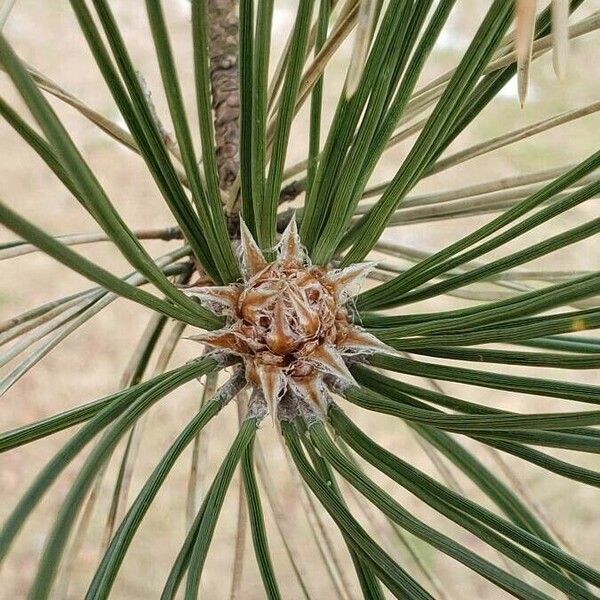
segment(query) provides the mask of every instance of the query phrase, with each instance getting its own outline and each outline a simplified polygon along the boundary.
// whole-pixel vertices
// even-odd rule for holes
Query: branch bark
[[[224,190],[228,189],[236,179],[239,169],[239,141],[240,131],[239,118],[240,114],[238,50],[239,31],[238,0],[208,0],[207,8],[208,16],[208,47],[210,62],[210,76],[215,133],[216,153],[220,187]]]

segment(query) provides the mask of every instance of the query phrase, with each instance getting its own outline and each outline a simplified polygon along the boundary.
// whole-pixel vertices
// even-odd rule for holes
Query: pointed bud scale
[[[240,223],[241,244],[242,254],[242,264],[249,277],[254,276],[268,266],[268,265],[260,249],[254,240],[251,233],[242,220]]]
[[[214,348],[223,349],[238,354],[245,354],[248,350],[248,346],[240,337],[237,333],[227,328],[217,330],[186,338],[191,340],[201,342]]]
[[[356,384],[354,378],[348,369],[342,357],[334,346],[323,344],[315,349],[311,355],[307,359],[317,367],[320,371],[331,375],[352,384]]]
[[[298,232],[295,214],[290,221],[283,234],[279,246],[279,256],[281,261],[300,264],[303,263],[306,257],[305,252],[302,246],[300,237]]]
[[[188,295],[196,297],[200,299],[201,303],[218,315],[228,314],[231,315],[235,312],[241,291],[241,286],[235,285],[230,286],[196,287],[190,287],[183,290]]]
[[[260,382],[263,394],[269,408],[271,415],[275,417],[278,400],[283,394],[287,387],[287,382],[286,377],[282,369],[278,367],[270,365],[258,364],[256,369]]]
[[[336,342],[336,346],[342,354],[349,355],[353,355],[370,354],[376,352],[382,352],[390,354],[397,354],[396,350],[390,347],[373,335],[363,330],[356,327],[348,327]]]
[[[367,263],[358,263],[344,269],[334,271],[328,275],[329,281],[333,284],[340,302],[343,303],[351,296],[354,289],[358,290],[368,275],[376,266],[376,262],[369,262]]]
[[[290,378],[290,386],[294,393],[301,399],[305,401],[320,414],[325,414],[327,407],[327,399],[323,384],[320,377],[305,377],[301,378]]]

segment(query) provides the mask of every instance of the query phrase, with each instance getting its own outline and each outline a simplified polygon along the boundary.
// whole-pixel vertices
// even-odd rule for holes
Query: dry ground
[[[120,300],[70,337],[6,394],[0,410],[0,425],[3,430],[47,416],[114,391],[120,375],[148,318],[148,313]],[[67,2],[19,0],[5,32],[27,60],[104,114],[117,119],[116,110],[80,34]],[[556,82],[547,56],[534,66],[531,99],[522,111],[510,86],[453,146],[452,151],[562,110],[581,106],[600,97],[600,81],[593,71],[598,59],[598,37],[589,36],[573,43],[567,82]],[[124,600],[156,597],[184,535],[184,508],[190,457],[187,452],[177,464],[145,519],[122,569],[111,597]],[[6,123],[0,123],[0,196],[38,224],[56,233],[95,231],[93,222]],[[71,110],[53,101],[76,141],[127,222],[137,228],[170,225],[169,215],[140,159],[112,141]],[[575,162],[597,147],[599,118],[594,116],[479,159],[425,181],[418,191],[442,190],[473,182]],[[557,529],[561,530],[578,555],[600,566],[600,517],[597,491],[546,473],[512,459],[507,460],[525,488]],[[34,254],[1,264],[0,313],[2,320],[49,300],[86,287],[90,284],[42,255]],[[21,535],[0,576],[0,600],[25,597],[49,525],[81,463],[76,460],[54,486]],[[296,530],[294,542],[303,548],[304,565],[311,573],[309,586],[315,598],[336,598],[312,541],[294,486],[270,421],[260,431],[278,493]],[[133,484],[134,494],[168,445],[197,407],[201,390],[194,382],[158,404],[152,411],[145,432]],[[69,431],[0,456],[0,517],[1,521],[51,455],[68,439]],[[228,597],[236,517],[237,491],[227,497],[203,579],[204,598],[214,600]],[[161,114],[166,113],[141,2],[112,1],[137,65],[148,81]],[[449,598],[500,599],[508,596],[452,561],[413,540],[416,550],[443,583]],[[462,0],[426,74],[424,82],[453,65],[489,2]],[[430,473],[436,472],[405,426],[384,417],[356,415],[376,440]],[[75,572],[68,598],[81,599],[97,558],[98,542],[118,463],[114,461],[106,478],[99,506]],[[393,237],[421,249],[435,249],[471,230],[482,219],[464,219],[423,226],[409,226],[393,230]],[[523,411],[569,410],[566,402],[444,385],[449,392],[474,400]],[[191,100],[191,59],[186,1],[167,4],[182,79]],[[553,268],[591,269],[600,267],[598,238],[535,263]],[[437,517],[408,494],[383,482],[407,508],[443,529],[494,561],[494,554],[474,538]],[[237,427],[233,408],[210,428],[210,450],[203,464],[214,471]],[[528,244],[598,214],[597,199],[559,219],[528,238]],[[279,538],[270,524],[271,541],[286,598],[301,598]],[[81,252],[119,272],[127,272],[126,264],[108,244],[82,247]],[[248,552],[244,576],[243,599],[263,598],[252,554]],[[387,154],[374,180],[383,180],[394,174],[407,148],[401,147]],[[290,160],[303,158],[306,126],[303,115],[294,128]],[[184,340],[171,361],[175,366],[198,354],[198,346]],[[328,80],[339,84],[347,49],[328,71]],[[0,74],[0,90],[21,109],[22,105],[6,78]],[[408,569],[414,568],[403,547],[383,541]],[[326,118],[330,118],[340,85],[325,94]],[[278,11],[276,27],[288,27],[293,12],[292,8]],[[577,378],[590,383],[600,383],[599,374],[587,371]],[[577,459],[588,467],[600,467],[597,457],[587,456]],[[155,256],[165,251],[167,243],[149,243],[149,248]],[[467,495],[476,498],[480,495],[468,481],[460,481]],[[433,303],[427,308],[459,305],[454,300]],[[479,451],[482,460],[494,465],[486,451]],[[348,557],[340,551],[340,559],[348,567]],[[386,528],[377,516],[376,528]],[[4,229],[2,240],[13,239]]]

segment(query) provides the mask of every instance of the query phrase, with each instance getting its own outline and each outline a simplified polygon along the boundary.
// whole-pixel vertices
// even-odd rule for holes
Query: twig
[[[163,228],[136,230],[132,233],[139,239],[155,239],[165,241],[177,240],[183,238],[181,231],[178,227]],[[92,233],[70,234],[54,237],[59,241],[68,246],[108,241],[112,241],[108,235],[102,232]],[[38,251],[37,246],[21,241],[13,242],[3,248],[0,245],[0,260],[4,260],[31,253]]]

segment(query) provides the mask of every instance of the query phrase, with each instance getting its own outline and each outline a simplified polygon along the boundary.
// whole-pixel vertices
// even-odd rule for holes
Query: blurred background
[[[0,428],[5,431],[114,392],[150,314],[127,301],[116,302],[66,339],[5,395],[0,412]],[[19,53],[29,63],[108,118],[123,123],[80,32],[68,1],[18,0],[3,31]],[[598,35],[590,33],[571,42],[567,80],[558,82],[552,70],[550,53],[533,63],[529,95],[524,110],[519,105],[513,80],[448,150],[449,154],[505,132],[600,99]],[[143,522],[120,572],[111,597],[125,600],[157,597],[185,533],[185,506],[191,458],[188,449],[178,461]],[[467,162],[424,180],[415,193],[436,192],[506,176],[573,164],[598,148],[600,117],[594,114]],[[127,223],[134,228],[166,227],[173,222],[141,159],[108,137],[71,108],[50,97],[51,102]],[[56,234],[96,232],[97,226],[33,152],[5,122],[0,122],[0,198],[37,224]],[[533,499],[579,557],[600,566],[600,519],[597,490],[558,477],[506,456],[502,465],[485,449],[477,448],[477,456],[503,477],[507,467],[516,485]],[[269,419],[258,434],[266,456],[275,496],[289,529],[286,540],[301,552],[303,570],[314,598],[337,598],[312,537],[305,507]],[[89,283],[38,252],[3,262],[0,283],[0,317],[1,321],[48,301],[90,287]],[[85,455],[71,463],[24,529],[0,574],[0,599],[25,598],[50,524]],[[164,451],[198,407],[202,387],[194,381],[158,403],[150,412],[136,465],[130,498],[134,497]],[[0,456],[0,521],[4,519],[37,473],[73,432],[69,430]],[[111,1],[137,69],[143,74],[165,127],[171,128],[142,2]],[[238,511],[237,474],[222,511],[203,577],[203,598],[228,598]],[[491,2],[478,0],[460,0],[424,71],[421,85],[456,65]],[[407,535],[407,541],[442,585],[448,598],[500,599],[508,596],[465,568]],[[98,504],[65,597],[82,599],[98,559],[98,549],[123,447],[119,448],[107,471]],[[425,471],[439,477],[438,469],[402,422],[347,408],[378,442]],[[432,251],[460,237],[492,217],[482,216],[389,228],[387,238],[419,250]],[[194,116],[191,39],[188,0],[163,1],[193,126]],[[569,410],[567,402],[479,389],[442,382],[443,390],[463,398],[522,412]],[[207,427],[207,448],[199,465],[208,483],[230,444],[238,423],[233,405]],[[425,507],[406,491],[375,475],[376,479],[412,512],[497,563],[495,552]],[[529,268],[600,269],[598,236],[525,266]],[[419,576],[409,552],[393,537],[380,513],[361,509],[350,495],[348,500],[367,527],[406,568]],[[271,547],[285,599],[302,597],[263,495]],[[351,47],[347,42],[327,68],[324,101],[324,132],[340,94]],[[529,234],[518,248],[599,215],[596,198]],[[295,1],[276,2],[272,56],[278,57],[295,14]],[[119,274],[131,270],[109,243],[80,246],[77,250]],[[241,597],[248,600],[264,598],[248,534]],[[307,110],[303,110],[295,122],[287,161],[290,165],[305,158],[307,145]],[[414,138],[387,151],[370,184],[392,178]],[[356,587],[347,552],[327,516],[322,518],[351,586]],[[200,346],[182,339],[170,364],[174,367],[199,354]],[[5,75],[0,72],[0,93],[29,119],[29,115]],[[418,311],[466,306],[464,301],[447,297],[418,305]],[[467,496],[486,502],[470,481],[457,475],[457,483]],[[149,242],[147,246],[155,257],[174,247],[177,242]],[[585,370],[567,377],[600,384],[600,374]],[[600,9],[600,0],[586,1],[573,20]],[[566,374],[513,368],[510,372],[559,378]],[[577,456],[580,465],[599,469],[598,456]],[[1,241],[15,239],[11,233],[1,229]]]

